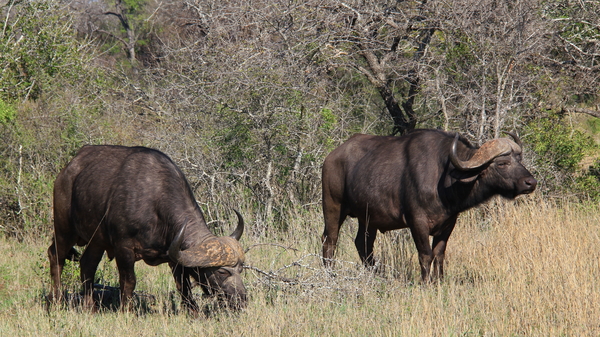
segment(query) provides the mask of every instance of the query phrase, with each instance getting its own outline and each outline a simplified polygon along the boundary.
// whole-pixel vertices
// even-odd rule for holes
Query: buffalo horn
[[[239,262],[244,260],[244,253],[238,241],[230,237],[212,237],[205,240],[199,244],[182,251],[178,251],[177,256],[175,261],[186,267],[194,267],[203,268],[229,266],[234,266]]]
[[[236,228],[232,234],[229,236],[239,241],[243,233],[244,229],[244,221],[241,215],[238,211],[234,209],[234,211],[236,214],[238,218],[238,224]]]
[[[226,266],[232,266],[239,262],[244,260],[244,252],[236,238],[230,237],[219,237],[213,236],[208,238],[200,243],[181,251],[181,245],[183,241],[186,224],[182,228],[173,240],[168,250],[168,254],[172,261],[176,262],[186,267],[193,267],[204,268]],[[243,229],[243,221],[241,221],[241,230],[239,225],[234,234],[239,233],[240,236]]]
[[[522,148],[522,143],[520,139],[516,133],[510,132],[506,132],[506,134],[510,135],[513,139],[516,144],[521,148]]]
[[[168,256],[174,261],[179,261],[180,250],[181,244],[183,240],[183,235],[185,230],[187,226],[187,221],[182,227],[171,243],[171,244],[168,250]]]
[[[456,151],[459,135],[457,134],[454,139],[450,155],[450,160],[455,167],[460,170],[472,170],[477,169],[490,162],[496,157],[510,153],[512,151],[513,147],[510,140],[505,138],[491,140],[483,144],[473,155],[469,160],[463,161],[458,158]]]

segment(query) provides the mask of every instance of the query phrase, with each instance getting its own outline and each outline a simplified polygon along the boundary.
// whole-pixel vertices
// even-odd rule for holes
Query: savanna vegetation
[[[306,1],[213,1],[105,0],[95,1],[1,0],[0,11],[0,331],[2,335],[192,335],[381,335],[500,336],[597,335],[600,331],[599,274],[600,130],[600,1],[545,0],[371,1],[310,0]],[[249,307],[241,313],[217,312],[194,319],[181,311],[168,266],[150,267],[138,262],[137,311],[121,313],[109,305],[98,315],[72,308],[47,308],[44,298],[50,288],[46,251],[52,235],[52,185],[56,175],[83,144],[141,145],[156,148],[170,156],[184,171],[212,229],[219,235],[230,232],[235,221],[231,209],[236,207],[248,222],[242,243],[248,250],[245,278],[250,298]],[[401,230],[380,235],[375,250],[383,268],[377,275],[360,266],[353,242],[357,224],[349,220],[343,228],[335,271],[328,274],[320,264],[320,164],[329,152],[355,132],[401,135],[415,128],[438,128],[462,133],[476,145],[515,130],[525,143],[525,164],[540,182],[536,194],[513,201],[496,200],[462,215],[448,246],[446,276],[442,282],[423,286],[419,281],[416,251],[408,232]],[[99,284],[119,286],[114,262],[104,261],[98,273]],[[78,265],[70,263],[63,276],[72,295],[79,291]]]

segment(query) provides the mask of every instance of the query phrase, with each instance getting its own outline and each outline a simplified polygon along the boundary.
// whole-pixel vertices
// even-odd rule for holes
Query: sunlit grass
[[[12,335],[177,336],[187,335],[284,336],[577,336],[600,334],[600,249],[600,231],[598,207],[542,200],[534,196],[513,202],[498,200],[462,215],[449,242],[444,282],[421,285],[415,249],[409,234],[402,230],[379,235],[375,252],[384,268],[376,275],[361,266],[352,241],[357,227],[354,221],[347,221],[342,230],[336,264],[331,274],[322,268],[319,254],[322,223],[318,208],[289,223],[289,232],[275,233],[268,239],[247,236],[241,241],[247,249],[247,269],[244,275],[250,297],[248,308],[239,313],[218,312],[209,317],[192,318],[179,309],[179,300],[168,266],[150,267],[140,262],[135,265],[138,281],[136,292],[147,300],[145,308],[123,313],[110,309],[92,315],[77,308],[61,309],[54,307],[47,311],[42,297],[50,290],[46,252],[48,242],[36,238],[22,243],[7,239],[0,239],[0,332],[3,336]],[[118,286],[114,262],[104,261],[100,264],[101,283]],[[70,292],[78,292],[77,269],[74,265],[65,277],[71,281]]]

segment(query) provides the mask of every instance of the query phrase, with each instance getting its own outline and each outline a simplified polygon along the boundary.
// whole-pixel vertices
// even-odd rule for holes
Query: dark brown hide
[[[202,213],[183,174],[166,155],[156,150],[142,147],[102,146],[85,146],[58,175],[54,187],[54,241],[48,250],[54,298],[60,298],[60,276],[66,259],[74,245],[87,245],[80,259],[85,305],[93,307],[92,290],[95,272],[104,252],[111,258],[115,258],[119,272],[122,307],[131,299],[136,282],[133,263],[143,259],[149,266],[169,263],[179,291],[185,304],[192,310],[199,310],[192,297],[190,276],[202,284],[205,293],[224,293],[234,308],[244,306],[246,302],[246,292],[240,276],[244,260],[244,254],[238,240],[243,231],[243,219],[237,212],[239,223],[232,237],[216,237],[209,231]]]
[[[459,213],[484,202],[495,195],[511,198],[534,191],[537,182],[521,163],[521,147],[516,136],[515,141],[505,138],[489,141],[479,149],[470,145],[467,140],[454,134],[436,130],[418,130],[401,137],[387,137],[356,134],[326,157],[322,170],[323,206],[325,225],[323,236],[323,259],[326,266],[330,265],[336,248],[340,227],[347,216],[358,218],[359,226],[355,244],[362,261],[369,266],[374,264],[372,253],[377,231],[383,232],[409,227],[417,247],[423,282],[428,280],[443,276],[443,261],[447,241],[453,229]],[[428,240],[433,235],[433,246]]]

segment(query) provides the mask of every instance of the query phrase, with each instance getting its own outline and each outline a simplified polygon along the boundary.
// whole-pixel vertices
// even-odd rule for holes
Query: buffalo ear
[[[204,241],[197,245],[188,249],[179,252],[177,262],[186,267],[208,268],[212,267],[233,266],[244,261],[244,254],[240,244],[235,239],[228,237],[214,237]]]
[[[480,173],[481,173],[481,170],[471,171],[462,171],[455,169],[450,171],[450,176],[455,179],[462,183],[469,183],[473,182],[478,178]]]

